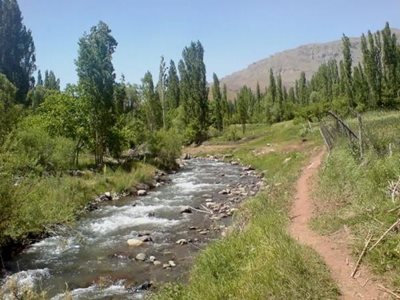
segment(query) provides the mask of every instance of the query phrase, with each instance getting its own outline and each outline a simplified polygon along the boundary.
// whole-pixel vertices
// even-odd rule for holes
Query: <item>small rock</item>
[[[146,215],[149,217],[155,217],[155,212],[151,212]]]
[[[146,255],[144,253],[140,253],[138,254],[137,254],[135,258],[137,259],[135,260],[144,261],[146,259]]]
[[[203,230],[199,232],[199,234],[204,235],[208,234],[208,230]]]
[[[144,242],[152,242],[153,240],[151,236],[147,235],[139,237],[139,241],[140,240]]]
[[[170,267],[175,267],[176,265],[174,261],[171,260],[168,262]]]
[[[134,291],[135,293],[139,293],[144,290],[148,290],[153,284],[153,283],[151,280],[150,282],[146,281],[144,283],[136,287]]]
[[[152,263],[156,266],[161,265],[161,262],[157,260],[156,260]]]
[[[156,260],[155,256],[150,256],[149,259],[149,261],[154,263]]]
[[[142,245],[143,243],[143,241],[138,239],[128,239],[127,242],[129,246],[133,247],[137,247]]]
[[[170,268],[171,267],[169,263],[164,263],[163,266],[164,269]]]
[[[214,200],[210,198],[208,198],[204,201],[208,202],[212,202]]]
[[[203,193],[202,198],[212,198],[212,195],[208,194],[204,194]]]
[[[190,230],[196,230],[198,228],[194,226],[190,226],[189,229]]]
[[[231,165],[239,165],[239,162],[235,161],[231,161],[231,163],[230,161]]]
[[[178,239],[180,240],[176,241],[176,244],[183,245],[187,244],[189,242],[185,239]]]
[[[192,209],[188,206],[186,206],[182,208],[180,212],[181,214],[184,213],[192,213]]]
[[[139,190],[137,192],[138,197],[139,196],[143,196],[147,195],[147,191],[143,189]]]
[[[105,197],[107,197],[108,199],[112,199],[111,192],[106,192],[104,193]]]

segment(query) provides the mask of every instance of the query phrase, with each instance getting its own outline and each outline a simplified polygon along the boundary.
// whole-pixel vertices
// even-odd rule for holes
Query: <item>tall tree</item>
[[[32,75],[36,68],[35,61],[35,49],[31,31],[26,28],[22,21],[23,19],[18,4],[16,0],[0,0],[0,73],[5,74],[9,81],[17,88],[16,99],[19,103],[25,103],[27,93],[34,83],[34,79]]]
[[[187,47],[185,47],[182,54],[183,60],[181,60],[178,67],[181,75],[181,99],[183,102],[184,116],[184,120],[193,133],[192,142],[201,143],[205,138],[207,133],[208,121],[208,94],[206,76],[206,70],[204,62],[204,51],[203,47],[199,41],[193,42]]]
[[[212,94],[214,103],[214,107],[215,127],[220,131],[222,131],[223,127],[223,118],[222,103],[221,105],[222,100],[220,88],[220,83],[218,78],[216,74],[214,72],[213,74],[213,79]]]
[[[50,71],[46,70],[45,72],[44,85],[45,88],[51,90],[55,90],[59,91],[60,89],[60,79],[56,78],[56,77],[53,71],[51,69]]]
[[[154,85],[152,74],[148,70],[142,80],[142,93],[143,107],[145,111],[147,126],[150,131],[156,131],[162,127],[162,108],[160,100],[158,95],[155,90]]]
[[[165,95],[166,93],[167,69],[164,58],[162,55],[161,58],[159,70],[159,74],[158,89],[158,93],[160,98],[162,110],[162,121],[163,127],[165,130],[166,126],[166,114],[167,109]]]
[[[36,86],[43,86],[44,82],[43,84],[43,80],[42,75],[40,70],[38,70],[38,72]]]
[[[110,140],[112,126],[114,125],[115,119],[110,112],[112,113],[115,76],[112,61],[112,54],[114,53],[117,43],[111,34],[109,27],[103,22],[99,22],[97,26],[92,27],[89,34],[85,33],[79,41],[79,47],[78,58],[76,62],[78,76],[83,95],[89,104],[90,110],[90,122],[94,147],[95,158],[96,164],[102,164],[104,155]]]
[[[180,101],[179,76],[178,78],[176,67],[175,64],[173,60],[171,60],[170,63],[168,71],[167,86],[166,97],[166,101],[169,109],[175,109],[179,107]]]
[[[352,68],[351,45],[350,40],[347,36],[343,34],[342,41],[343,64],[343,72],[342,77],[344,84],[345,92],[349,102],[350,107],[354,107],[353,95],[352,88]]]

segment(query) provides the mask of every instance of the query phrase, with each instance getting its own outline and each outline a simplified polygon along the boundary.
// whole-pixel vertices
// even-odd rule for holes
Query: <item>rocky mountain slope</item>
[[[301,72],[305,72],[307,79],[311,78],[312,74],[317,71],[318,67],[323,63],[335,58],[338,62],[342,57],[342,44],[341,40],[331,42],[305,45],[299,47],[274,54],[269,57],[253,63],[246,68],[236,72],[221,79],[221,82],[227,84],[229,98],[233,98],[242,85],[246,85],[255,90],[257,82],[259,82],[261,89],[264,90],[268,81],[269,69],[272,68],[275,74],[281,73],[283,84],[288,87],[293,86],[295,82],[299,77]],[[356,65],[361,59],[361,38],[351,38],[353,60]],[[391,29],[399,38],[400,36],[400,29]]]

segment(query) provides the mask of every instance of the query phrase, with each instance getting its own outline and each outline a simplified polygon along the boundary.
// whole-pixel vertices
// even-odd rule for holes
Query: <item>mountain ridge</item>
[[[295,82],[299,77],[301,72],[304,71],[308,80],[316,72],[321,64],[332,59],[339,61],[342,57],[342,40],[329,41],[331,42],[305,44],[294,48],[275,53],[265,58],[252,63],[245,68],[232,73],[220,79],[222,84],[227,84],[228,96],[232,100],[241,87],[247,84],[254,92],[258,81],[262,92],[266,88],[269,76],[269,70],[271,67],[275,74],[281,74],[282,78],[282,82],[284,86],[289,87],[294,86]],[[361,60],[361,37],[350,37],[351,45],[351,52],[353,60],[353,65],[358,64]],[[396,34],[400,39],[400,29],[395,28],[391,28],[392,32]]]

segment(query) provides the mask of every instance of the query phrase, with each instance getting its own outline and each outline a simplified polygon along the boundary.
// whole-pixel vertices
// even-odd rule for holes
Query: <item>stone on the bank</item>
[[[108,199],[112,199],[112,197],[111,192],[105,192],[104,194]]]
[[[150,256],[149,259],[150,262],[155,262],[156,259],[155,256]]]
[[[142,245],[143,243],[143,241],[138,239],[128,239],[127,242],[129,246],[133,247],[137,247]]]
[[[147,191],[143,189],[139,190],[137,192],[138,197],[139,196],[143,196],[147,195]]]
[[[180,240],[176,241],[176,244],[180,245],[184,245],[188,243],[189,242],[185,239],[178,239]]]
[[[171,267],[169,263],[164,263],[163,266],[164,269],[170,268]]]
[[[146,258],[146,254],[142,253],[138,253],[140,254],[137,254],[135,258],[137,259],[135,260],[144,261]]]
[[[161,265],[161,262],[157,260],[156,260],[152,263],[156,266]]]

